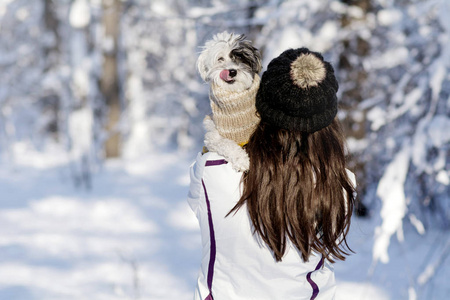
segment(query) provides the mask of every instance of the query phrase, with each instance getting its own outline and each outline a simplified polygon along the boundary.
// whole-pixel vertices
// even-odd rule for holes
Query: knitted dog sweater
[[[240,145],[244,145],[249,139],[260,120],[256,113],[255,102],[256,95],[259,87],[260,81],[259,75],[255,74],[252,86],[248,89],[242,92],[237,92],[226,90],[216,86],[210,91],[210,102],[213,115],[212,118],[217,130],[222,136],[235,142]]]

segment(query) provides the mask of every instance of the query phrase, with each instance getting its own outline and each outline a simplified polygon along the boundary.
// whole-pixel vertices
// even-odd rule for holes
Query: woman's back
[[[211,291],[215,300],[226,299],[309,299],[333,299],[335,287],[334,275],[331,264],[320,255],[314,254],[310,256],[308,262],[304,262],[298,250],[290,242],[281,262],[277,262],[272,252],[254,231],[245,205],[235,213],[226,216],[236,204],[241,196],[241,182],[242,173],[236,171],[218,154],[210,152],[203,155],[199,154],[195,163],[191,168],[191,183],[188,201],[199,219],[202,237],[202,264],[199,276],[195,299],[206,300]]]

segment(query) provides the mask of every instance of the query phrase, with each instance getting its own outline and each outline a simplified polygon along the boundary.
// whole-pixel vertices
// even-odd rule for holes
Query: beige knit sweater
[[[255,102],[256,95],[260,84],[260,78],[256,73],[255,75],[252,86],[248,89],[242,92],[235,92],[222,89],[216,86],[214,88],[210,93],[210,102],[213,115],[212,118],[219,133],[224,137],[233,141],[242,146],[247,142],[254,131],[260,120],[256,113]]]

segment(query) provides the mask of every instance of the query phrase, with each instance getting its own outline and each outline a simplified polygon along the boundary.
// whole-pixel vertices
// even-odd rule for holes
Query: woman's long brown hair
[[[273,252],[276,260],[281,261],[287,246],[288,238],[300,252],[304,261],[308,261],[312,251],[320,253],[330,261],[343,260],[350,250],[345,238],[348,233],[354,200],[354,187],[347,175],[345,163],[344,137],[338,120],[336,119],[329,126],[311,134],[286,130],[275,127],[261,121],[246,146],[250,159],[250,167],[243,177],[243,193],[239,201],[229,214],[240,209],[246,203],[254,229]]]

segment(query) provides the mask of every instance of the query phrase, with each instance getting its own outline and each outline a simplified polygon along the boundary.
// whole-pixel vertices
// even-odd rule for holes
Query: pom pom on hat
[[[338,84],[334,75],[334,69],[328,62],[324,61],[320,53],[310,51],[306,48],[286,50],[278,57],[272,60],[263,75],[256,99],[256,108],[263,121],[281,128],[311,133],[319,130],[331,124],[337,113],[337,98]]]
[[[298,58],[291,63],[291,67],[290,76],[294,84],[303,89],[314,86],[317,86],[326,76],[326,70],[322,60],[312,54],[301,54]]]

